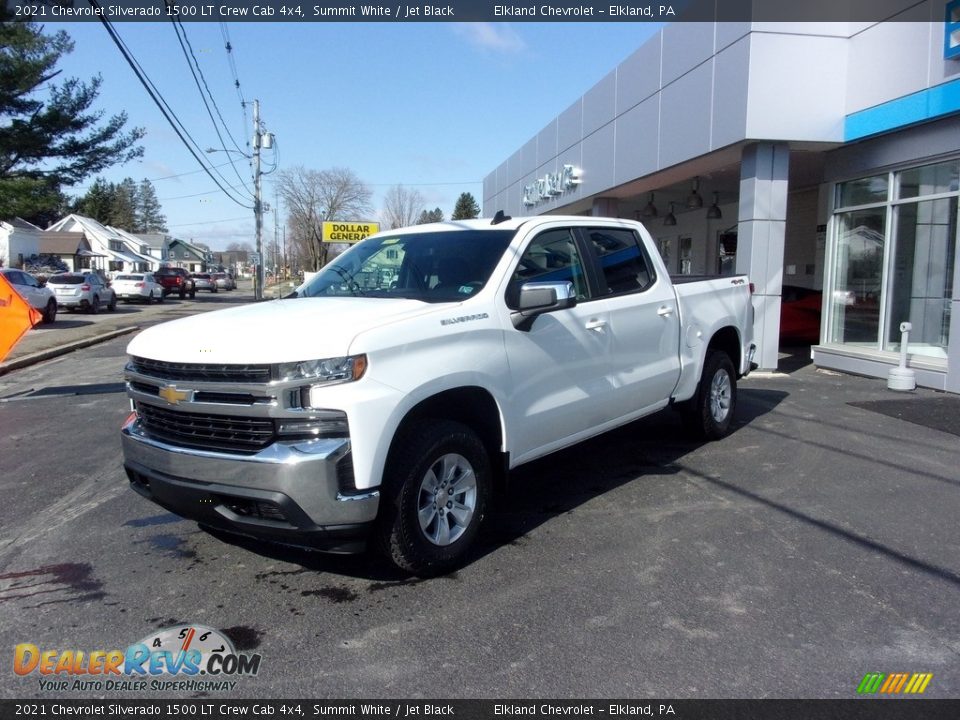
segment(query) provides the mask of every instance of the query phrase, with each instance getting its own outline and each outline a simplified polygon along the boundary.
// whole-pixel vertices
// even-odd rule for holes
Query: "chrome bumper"
[[[177,447],[146,437],[136,419],[131,419],[121,430],[125,469],[135,491],[181,516],[222,529],[264,539],[347,552],[362,549],[352,541],[364,538],[377,514],[379,495],[377,490],[358,492],[345,489],[345,477],[352,474],[349,439],[343,438],[274,443],[255,455],[236,455]]]

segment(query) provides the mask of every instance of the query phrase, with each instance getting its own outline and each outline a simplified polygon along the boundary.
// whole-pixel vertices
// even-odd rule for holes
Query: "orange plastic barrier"
[[[42,314],[30,306],[18,293],[2,274],[0,274],[0,361],[4,360],[22,336],[42,319]]]

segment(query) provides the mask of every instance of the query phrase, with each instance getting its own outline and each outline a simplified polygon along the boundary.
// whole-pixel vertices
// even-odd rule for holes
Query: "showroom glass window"
[[[831,283],[828,299],[828,342],[894,352],[900,351],[900,322],[912,322],[909,353],[946,359],[957,239],[958,197],[960,193],[960,159],[842,182],[836,185]]]

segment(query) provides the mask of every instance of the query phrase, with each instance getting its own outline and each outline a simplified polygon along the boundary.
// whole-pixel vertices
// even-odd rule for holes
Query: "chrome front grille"
[[[137,410],[142,427],[148,436],[175,446],[244,454],[255,454],[271,444],[276,436],[274,422],[269,419],[183,412],[143,403],[137,403]]]
[[[270,364],[235,364],[180,363],[161,361],[138,357],[131,357],[130,369],[139,374],[164,380],[173,381],[219,382],[228,383],[269,383],[272,377]]]

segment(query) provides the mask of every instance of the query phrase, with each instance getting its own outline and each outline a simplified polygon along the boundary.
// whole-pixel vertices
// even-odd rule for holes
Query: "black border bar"
[[[947,2],[925,2],[921,0],[653,0],[438,0],[370,0],[200,0],[3,0],[9,18],[51,22],[100,21],[101,17],[113,22],[164,22],[175,18],[183,22],[603,22],[876,22],[885,21],[944,22]]]

